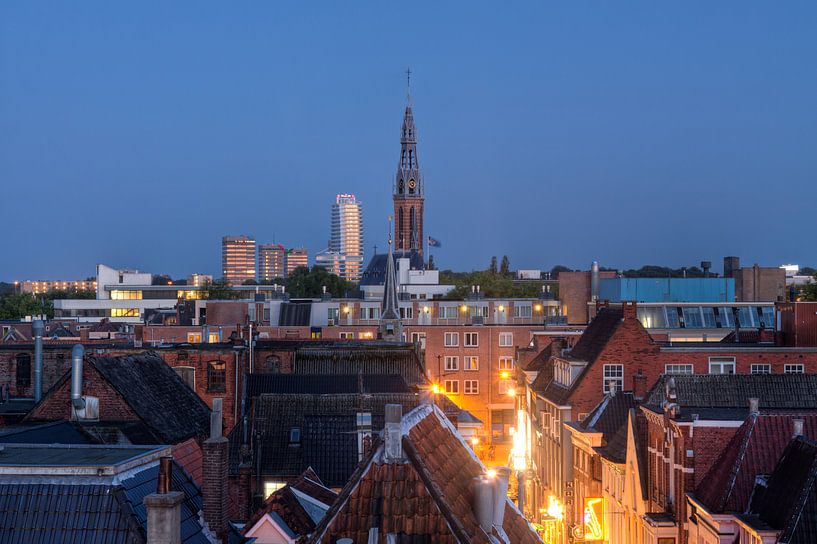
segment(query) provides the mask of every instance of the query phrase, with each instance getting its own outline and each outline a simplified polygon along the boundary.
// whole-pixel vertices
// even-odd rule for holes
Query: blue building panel
[[[602,278],[599,283],[599,299],[614,302],[630,301],[648,302],[733,302],[735,298],[735,287],[733,278]]]

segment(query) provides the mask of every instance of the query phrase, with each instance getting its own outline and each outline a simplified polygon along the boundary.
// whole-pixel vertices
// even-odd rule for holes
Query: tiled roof
[[[172,446],[171,451],[174,459],[187,473],[197,485],[201,486],[202,482],[202,464],[203,456],[201,448],[195,438],[191,438],[184,442]]]
[[[683,417],[688,418],[693,413],[699,414],[700,418],[744,419],[748,413],[749,398],[758,398],[761,411],[778,410],[798,410],[817,409],[817,374],[736,374],[732,375],[688,375],[662,376],[648,394],[644,404],[649,409],[656,412],[662,412],[666,386],[669,380],[674,380],[676,400]]]
[[[378,444],[373,453],[358,469],[344,488],[338,499],[315,531],[309,542],[335,543],[341,537],[351,538],[356,542],[368,542],[370,528],[378,528],[380,535],[397,534],[400,542],[473,543],[503,542],[523,544],[541,542],[519,511],[506,499],[502,533],[492,531],[491,538],[481,529],[473,512],[473,479],[486,473],[486,469],[436,406],[421,405],[403,418],[402,445],[406,462],[390,462],[385,459],[383,444]]]
[[[777,541],[783,544],[803,544],[817,542],[817,443],[802,437],[797,437],[789,443],[765,485],[756,485],[747,516],[739,516],[751,525],[757,526],[759,521],[762,525],[781,531]]]
[[[379,343],[371,345],[358,345],[323,347],[304,346],[296,350],[294,361],[294,374],[305,374],[354,375],[361,374],[379,375],[388,374],[400,374],[409,386],[426,382],[423,364],[413,344],[399,343],[388,345]]]
[[[294,478],[310,466],[329,487],[340,487],[346,482],[359,462],[356,428],[356,414],[367,412],[372,414],[372,425],[375,432],[382,429],[386,404],[401,404],[406,412],[419,404],[419,396],[413,393],[389,393],[357,394],[281,394],[260,396],[252,404],[249,420],[252,431],[249,436],[259,436],[260,443],[255,446],[253,455],[260,456],[261,475]],[[232,473],[238,473],[243,427],[238,424],[230,434],[230,469]],[[444,411],[455,418],[460,409],[444,396],[438,401],[444,404]],[[300,444],[290,444],[290,431],[294,428],[300,429]]]
[[[326,511],[334,502],[337,497],[336,493],[325,487],[312,469],[308,467],[297,479],[270,495],[245,525],[243,531],[245,533],[254,527],[263,516],[274,512],[278,517],[276,521],[283,522],[292,532],[296,536],[304,536],[312,532],[320,521],[317,517],[322,518]],[[303,499],[305,495],[323,504],[326,508],[314,508],[308,499]]]
[[[568,358],[575,360],[585,361],[591,364],[599,356],[606,345],[618,329],[623,319],[623,311],[619,308],[603,307],[599,312],[585,330],[576,344],[570,351]]]
[[[117,484],[84,485],[79,479],[75,485],[46,483],[38,481],[27,482],[24,475],[17,476],[15,483],[0,483],[0,542],[40,542],[122,544],[145,543],[146,537],[147,513],[143,503],[144,497],[156,491],[159,465],[153,465],[134,473]],[[199,520],[199,513],[202,509],[202,498],[199,489],[177,465],[173,469],[172,490],[184,492],[185,498],[181,506],[181,534],[183,544],[204,544],[211,543]],[[240,540],[240,536],[232,532],[231,542]]]
[[[632,392],[619,392],[612,396],[608,394],[601,401],[578,426],[584,431],[599,432],[603,435],[604,445],[596,450],[603,456],[615,462],[623,462],[626,455],[627,439],[627,427],[629,419],[630,411],[638,406]]]
[[[792,420],[801,418],[804,422],[803,435],[813,439],[817,438],[817,413],[796,415],[762,414],[753,414],[749,416],[713,465],[696,490],[695,495],[712,513],[735,512],[744,512],[747,508],[757,475],[771,473],[783,452],[791,440],[794,425]]]
[[[300,374],[247,374],[247,397],[256,397],[262,394],[319,394],[380,393],[407,393],[411,391],[405,381],[399,374],[379,374],[341,375],[319,374],[314,375]]]
[[[62,444],[90,444],[96,442],[70,422],[64,421],[57,422],[25,425],[3,428],[0,432],[0,443],[41,444],[57,443]]]
[[[527,371],[534,371],[539,372],[546,368],[550,363],[550,358],[554,353],[554,346],[552,342],[537,354],[521,369]]]

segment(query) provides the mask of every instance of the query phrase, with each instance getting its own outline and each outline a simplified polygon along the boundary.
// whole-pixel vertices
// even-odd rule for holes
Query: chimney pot
[[[487,534],[491,534],[492,530],[494,514],[494,499],[495,487],[494,482],[481,476],[474,479],[474,493],[473,498],[474,502],[473,506],[475,516],[480,526]]]
[[[210,419],[210,438],[214,439],[222,437],[222,410],[223,398],[213,398],[213,406]]]
[[[750,414],[755,414],[759,413],[759,398],[751,397],[753,398],[749,398],[749,408]]]
[[[159,470],[159,474],[157,484],[157,494],[166,494],[170,492],[172,487],[172,457],[165,456],[160,459]]]
[[[496,467],[496,472],[494,496],[494,508],[493,523],[495,527],[503,527],[505,506],[509,484],[509,478],[511,473],[511,469],[507,467]]]
[[[803,435],[804,425],[804,420],[799,418],[793,420],[793,433],[794,437]]]
[[[385,461],[392,462],[402,460],[402,406],[398,404],[387,404],[385,407],[385,428],[384,432],[385,436]]]

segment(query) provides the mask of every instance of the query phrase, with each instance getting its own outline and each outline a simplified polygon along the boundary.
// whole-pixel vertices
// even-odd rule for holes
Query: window
[[[366,331],[364,332],[359,332],[358,335],[358,339],[365,340],[370,340],[374,338],[374,333],[370,331]],[[392,330],[388,332],[393,332],[393,330]]]
[[[513,332],[504,332],[499,334],[499,347],[513,347]]]
[[[774,307],[765,306],[761,308],[761,320],[764,327],[770,329],[775,327],[775,311]]]
[[[191,332],[187,333],[187,342],[190,343],[201,343],[202,339],[202,337],[201,333],[200,333]]]
[[[426,349],[426,332],[411,332],[411,339],[412,343],[419,345],[420,349]]]
[[[735,374],[735,357],[709,357],[709,374]]]
[[[139,308],[111,308],[111,317],[139,317]]]
[[[18,354],[16,357],[16,384],[17,388],[29,387],[31,384],[31,356],[28,354]]]
[[[464,394],[469,395],[474,395],[479,394],[479,380],[464,380]]]
[[[268,497],[279,489],[283,488],[286,484],[285,482],[275,481],[264,481],[264,491],[265,497]]]
[[[623,391],[623,365],[617,364],[605,364],[603,371],[604,375],[603,390],[605,394],[611,392],[611,384],[615,389],[615,391]]]
[[[289,434],[289,445],[299,445],[301,441],[301,431],[300,427],[291,427]]]
[[[669,306],[666,309],[666,316],[667,320],[666,323],[668,328],[680,328],[679,307]]]
[[[732,328],[734,325],[734,320],[733,309],[730,307],[718,307],[718,314],[720,318],[720,324],[721,328]]]
[[[450,394],[459,394],[459,380],[445,380],[444,385],[445,389],[445,393]]]
[[[491,410],[491,428],[492,438],[494,442],[507,442],[510,438],[510,428],[516,424],[514,410]]]
[[[217,332],[210,332],[208,338],[208,342],[211,343],[219,343],[220,341],[220,334]]]
[[[328,323],[333,324],[338,323],[339,317],[339,307],[331,307],[327,309]]]
[[[658,328],[666,328],[666,323],[663,308],[657,307],[638,307],[637,310],[638,318],[646,329]]]
[[[665,374],[672,375],[690,375],[694,374],[693,364],[665,364]]]
[[[751,364],[751,374],[771,374],[771,364]]]
[[[532,315],[532,306],[528,305],[514,304],[514,318],[530,318]]]
[[[789,374],[804,374],[804,364],[786,364],[784,367],[784,373]]]
[[[479,360],[478,356],[464,356],[464,370],[469,371],[475,371],[479,369]]]
[[[464,333],[464,347],[478,347],[478,333],[473,332]]]
[[[488,316],[488,306],[487,305],[483,306],[469,306],[469,316],[473,318],[475,317],[480,318],[478,317],[487,318]]]
[[[339,334],[339,338],[342,339],[350,340],[354,339],[354,332],[340,332]]]
[[[499,370],[513,370],[514,366],[512,357],[504,356],[499,358]]]
[[[399,310],[400,318],[403,319],[412,319],[413,317],[413,307],[400,307]],[[375,308],[378,312],[378,319],[379,317],[379,308]]]
[[[183,366],[174,367],[174,371],[179,375],[184,383],[193,390],[195,391],[195,368]]]
[[[131,291],[115,290],[110,291],[110,299],[115,300],[138,300],[143,298],[142,291]]]
[[[710,307],[702,307],[703,323],[703,328],[716,328],[715,308]]]
[[[364,307],[360,309],[361,315],[360,319],[369,320],[374,320],[379,319],[380,315],[380,308],[374,307]]]
[[[226,392],[226,364],[222,361],[217,360],[208,362],[207,373],[207,380],[208,384],[207,388],[209,392]]]
[[[458,356],[445,356],[445,371],[458,371],[459,367]]]
[[[265,358],[265,362],[266,372],[271,373],[281,373],[281,360],[279,356],[271,355]]]
[[[753,308],[744,306],[738,308],[738,313],[739,323],[740,327],[754,327],[758,325],[755,323],[756,313],[753,317]]]
[[[504,396],[508,394],[508,391],[514,388],[514,381],[509,379],[505,379],[498,382],[498,394]]]
[[[685,307],[682,309],[684,320],[684,324],[685,328],[703,328],[703,321],[700,307]]]
[[[456,332],[446,332],[444,336],[444,347],[457,347],[459,344],[459,334]]]
[[[458,306],[441,306],[439,309],[439,317],[445,319],[456,319],[458,316]]]

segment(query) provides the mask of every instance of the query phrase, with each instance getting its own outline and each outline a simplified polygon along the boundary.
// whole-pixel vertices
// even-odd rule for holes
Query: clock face
[[[409,187],[410,189],[414,189],[416,186],[416,181],[412,179],[412,180],[409,181]]]

